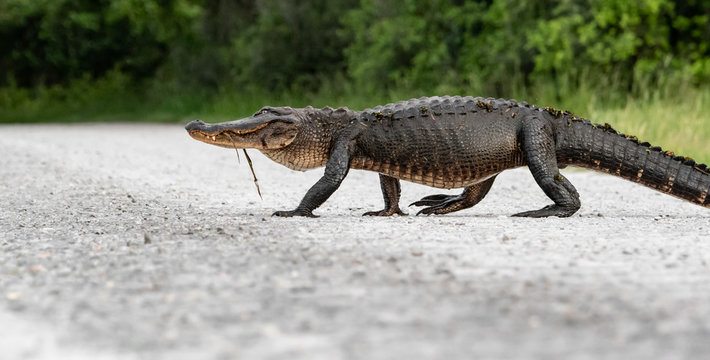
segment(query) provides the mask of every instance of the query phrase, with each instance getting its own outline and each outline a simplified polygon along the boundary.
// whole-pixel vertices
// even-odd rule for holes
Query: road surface
[[[244,158],[239,166],[235,152],[193,141],[179,125],[91,124],[87,125],[0,126],[0,351],[3,359],[662,359],[707,359],[710,343],[710,211],[610,176],[575,170],[564,170],[581,195],[582,209],[572,218],[529,219],[509,217],[512,213],[539,208],[549,203],[525,168],[501,174],[487,197],[474,208],[445,216],[407,217],[365,218],[360,214],[383,206],[376,174],[353,170],[338,191],[316,212],[320,219],[270,218],[272,211],[292,209],[323,171],[301,173],[288,170],[251,151],[264,199],[260,201]],[[441,191],[404,183],[402,205]]]

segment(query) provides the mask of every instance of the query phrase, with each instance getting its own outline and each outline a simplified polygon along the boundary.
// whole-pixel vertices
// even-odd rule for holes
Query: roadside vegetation
[[[181,122],[196,118],[214,122],[246,116],[266,104],[300,106],[347,106],[357,109],[412,97],[452,94],[513,98],[570,110],[597,123],[610,123],[617,129],[707,163],[710,157],[710,3],[702,0],[581,0],[577,1],[535,0],[526,1],[504,0],[469,1],[459,0],[292,0],[7,0],[0,2],[0,122],[156,121]]]

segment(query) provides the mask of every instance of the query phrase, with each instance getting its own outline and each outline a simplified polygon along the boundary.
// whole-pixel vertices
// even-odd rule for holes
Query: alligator
[[[357,111],[346,108],[318,108],[264,107],[248,118],[209,125],[198,119],[187,124],[186,129],[194,139],[226,148],[257,148],[268,158],[291,169],[303,171],[325,166],[324,175],[309,189],[295,210],[274,212],[274,216],[316,216],[312,213],[332,195],[352,168],[378,172],[384,200],[384,209],[365,213],[376,216],[405,215],[399,205],[401,180],[447,189],[464,188],[461,194],[427,196],[409,206],[423,207],[417,214],[444,214],[472,207],[486,196],[498,174],[507,169],[528,166],[536,182],[553,203],[538,210],[521,212],[512,216],[531,217],[570,217],[581,207],[576,188],[558,170],[569,165],[606,172],[710,209],[710,171],[706,165],[640,141],[636,137],[619,133],[607,124],[599,125],[566,111],[509,100],[475,97],[444,96],[413,99]]]

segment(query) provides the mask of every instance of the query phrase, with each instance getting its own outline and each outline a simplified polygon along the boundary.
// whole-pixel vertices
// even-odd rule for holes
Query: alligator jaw
[[[187,124],[185,128],[188,132],[190,136],[197,140],[214,145],[227,148],[242,148],[271,149],[284,147],[290,143],[295,137],[298,131],[295,124],[281,119],[257,119],[252,117],[246,119],[214,124],[207,124],[200,120],[195,120]]]
[[[190,136],[197,140],[210,144],[222,147],[231,148],[235,146],[230,142],[226,142],[230,140],[229,139],[225,132],[217,133],[212,133],[206,132],[199,130],[189,130],[188,132]]]
[[[246,126],[233,126],[239,124],[236,122],[213,124],[207,124],[200,120],[194,120],[186,125],[185,129],[187,130],[190,136],[197,140],[210,144],[222,147],[231,148],[243,148],[251,146],[239,146],[244,141],[239,141],[240,136],[254,132],[268,125],[267,121],[256,125],[250,128]]]

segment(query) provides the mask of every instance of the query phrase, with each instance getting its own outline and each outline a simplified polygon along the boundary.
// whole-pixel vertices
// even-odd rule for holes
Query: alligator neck
[[[299,134],[293,142],[285,147],[277,149],[262,149],[261,152],[270,159],[293,170],[303,171],[325,166],[330,156],[330,152],[339,132],[351,124],[355,120],[359,113],[346,108],[333,109],[329,107],[318,109],[309,106],[305,108],[294,110],[301,113],[302,119],[299,125]]]

